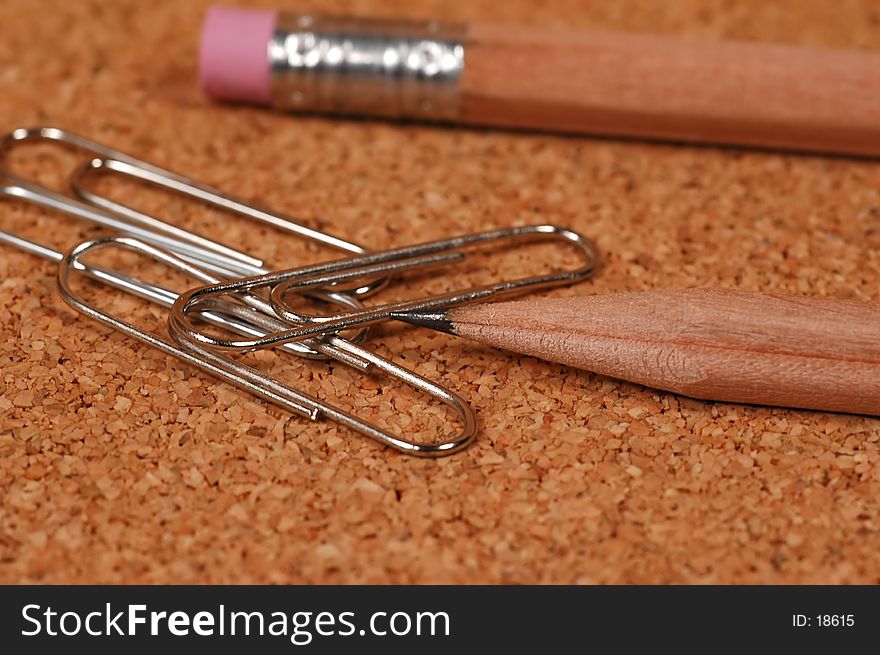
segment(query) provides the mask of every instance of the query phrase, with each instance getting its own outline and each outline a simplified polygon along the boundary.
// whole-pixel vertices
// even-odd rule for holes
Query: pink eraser
[[[202,88],[210,97],[261,103],[268,103],[270,99],[270,69],[268,59],[268,47],[276,26],[276,13],[267,11],[216,6],[209,9],[204,22],[201,38],[199,73]]]

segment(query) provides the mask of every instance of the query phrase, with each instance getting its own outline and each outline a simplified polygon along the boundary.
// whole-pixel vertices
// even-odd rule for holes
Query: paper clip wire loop
[[[71,189],[84,203],[1,172],[0,181],[6,186],[23,188],[17,196],[30,201],[82,215],[82,205],[95,208],[148,231],[127,231],[133,236],[187,256],[204,268],[206,263],[216,266],[211,269],[229,278],[268,272],[261,260],[142,213],[87,189],[86,181],[95,171],[120,174],[246,218],[267,224],[313,242],[356,255],[368,252],[360,245],[300,224],[290,218],[235,198],[219,190],[64,130],[48,127],[15,129],[0,140],[0,155],[22,142],[44,140],[60,143],[94,156],[72,174]],[[363,296],[373,294],[386,284],[388,280],[374,280],[354,289],[337,291]],[[172,242],[157,242],[149,232],[165,234]],[[49,195],[52,203],[41,202],[38,191]],[[190,244],[188,250],[182,244]]]
[[[476,432],[476,418],[470,406],[457,394],[361,347],[346,341],[342,347],[358,358],[369,362],[372,367],[406,383],[451,407],[459,416],[462,426],[459,432],[439,442],[421,443],[391,433],[342,410],[299,391],[290,386],[256,370],[197,344],[175,339],[176,344],[144,331],[89,304],[77,295],[71,286],[71,272],[79,267],[81,258],[88,253],[113,246],[125,248],[151,257],[180,271],[192,273],[195,267],[173,254],[132,238],[116,236],[97,239],[77,245],[65,254],[59,266],[58,287],[63,299],[80,313],[179,359],[296,414],[314,421],[325,416],[398,451],[417,456],[432,457],[451,454],[464,448],[474,439]]]
[[[406,311],[422,312],[519,293],[574,283],[590,276],[598,268],[599,256],[592,242],[574,231],[550,225],[508,228],[425,243],[374,253],[370,255],[283,271],[192,289],[180,295],[169,314],[169,331],[186,339],[218,349],[237,350],[251,350],[304,339],[310,336],[401,318]],[[419,267],[432,262],[432,258],[444,253],[454,255],[456,249],[485,243],[537,239],[560,240],[576,247],[585,262],[573,270],[500,282],[419,299],[389,304],[328,317],[310,317],[305,320],[286,305],[285,296],[288,292],[316,288],[330,280],[339,281],[375,274],[381,274]],[[299,327],[254,339],[225,339],[205,334],[198,330],[186,315],[206,298],[251,290],[260,287],[272,287],[271,300],[278,314],[291,322],[305,323]]]

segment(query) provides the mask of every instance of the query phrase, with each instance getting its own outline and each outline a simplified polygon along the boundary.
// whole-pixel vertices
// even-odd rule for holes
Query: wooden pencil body
[[[456,308],[448,313],[455,333],[499,347],[696,398],[880,415],[880,310],[876,304],[715,289],[678,290],[499,303]]]
[[[880,52],[849,51],[757,43],[700,41],[674,37],[627,34],[586,34],[519,27],[474,24],[470,28],[462,81],[462,120],[467,123],[550,130],[871,155],[880,154]]]

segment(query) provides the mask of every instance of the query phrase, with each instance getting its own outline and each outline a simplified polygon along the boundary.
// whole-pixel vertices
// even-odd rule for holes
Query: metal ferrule
[[[282,108],[306,112],[363,115],[448,121],[457,119],[460,111],[459,80],[464,64],[466,26],[461,24],[315,16],[299,16],[281,15],[269,47],[273,104]]]

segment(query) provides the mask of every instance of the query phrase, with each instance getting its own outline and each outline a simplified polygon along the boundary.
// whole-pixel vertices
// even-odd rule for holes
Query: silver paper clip
[[[502,229],[419,244],[347,259],[209,285],[187,291],[177,299],[169,316],[169,331],[177,337],[217,349],[238,350],[252,350],[367,325],[391,319],[402,319],[405,312],[424,312],[468,303],[574,283],[586,279],[596,270],[599,260],[597,251],[588,239],[571,230],[550,225],[537,225]],[[383,275],[433,264],[436,257],[442,254],[463,256],[459,249],[488,243],[536,240],[556,240],[575,247],[584,260],[579,267],[567,271],[533,276],[450,292],[442,294],[329,316],[304,318],[286,303],[286,295],[291,291],[308,292],[325,285],[366,276]],[[188,319],[188,314],[206,300],[250,291],[265,287],[272,287],[271,302],[278,315],[301,326],[262,337],[239,339],[225,339],[203,333]]]
[[[7,173],[0,171],[0,192],[43,206],[70,213],[128,234],[180,254],[184,258],[195,258],[201,267],[212,266],[217,273],[231,275],[254,275],[268,272],[261,260],[143,213],[87,189],[85,184],[95,172],[114,173],[138,180],[246,218],[267,224],[313,242],[354,254],[365,254],[367,249],[354,243],[300,224],[291,218],[233,197],[219,190],[72,133],[56,128],[18,128],[0,139],[0,157],[19,144],[36,141],[55,142],[92,156],[72,174],[70,184],[72,192],[79,200],[55,192]],[[378,280],[351,291],[358,295],[368,295],[378,290],[386,281]]]
[[[164,352],[298,415],[316,421],[323,417],[331,419],[396,450],[418,456],[437,456],[453,453],[467,446],[476,435],[476,420],[472,409],[460,396],[431,381],[350,342],[344,346],[353,357],[369,362],[371,370],[379,370],[450,406],[459,416],[462,426],[458,432],[437,442],[417,442],[391,433],[330,404],[319,400],[251,367],[200,346],[182,342],[175,344],[145,331],[86,302],[72,289],[71,272],[85,268],[81,260],[87,253],[110,247],[120,247],[148,256],[177,270],[203,280],[207,274],[180,257],[130,237],[117,236],[100,238],[79,244],[66,253],[59,264],[58,285],[62,298],[77,311],[112,328]],[[206,308],[207,312],[228,312],[234,317],[246,321],[263,316],[244,307],[230,308],[227,303],[217,302]]]

